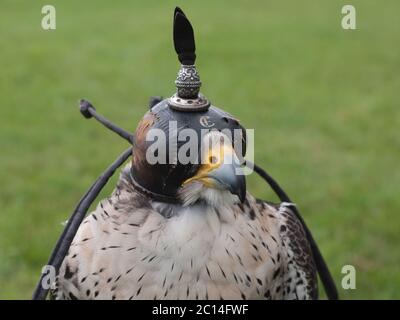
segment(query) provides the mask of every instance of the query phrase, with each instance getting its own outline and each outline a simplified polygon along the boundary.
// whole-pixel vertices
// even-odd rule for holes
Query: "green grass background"
[[[78,99],[84,97],[92,101],[99,111],[123,127],[132,130],[147,109],[147,101],[150,95],[172,95],[178,64],[172,45],[172,15],[175,5],[181,5],[195,26],[198,51],[198,67],[204,84],[202,90],[214,103],[237,116],[247,128],[255,128],[256,146],[256,162],[269,170],[296,202],[315,237],[340,288],[342,265],[353,264],[357,271],[357,290],[340,290],[341,297],[348,299],[374,299],[400,298],[400,199],[399,194],[400,172],[399,96],[400,92],[400,4],[397,0],[305,1],[104,1],[31,1],[1,0],[0,16],[0,299],[29,299],[41,269],[62,230],[61,222],[67,219],[78,200],[98,175],[126,147],[126,143],[94,122],[83,119],[77,110]],[[44,32],[41,27],[41,6],[52,3],[57,9],[57,30]],[[357,9],[357,31],[346,31],[341,28],[341,6],[352,3]],[[258,177],[250,177],[248,186],[254,195],[276,201],[275,196]],[[111,191],[115,178],[101,195]]]

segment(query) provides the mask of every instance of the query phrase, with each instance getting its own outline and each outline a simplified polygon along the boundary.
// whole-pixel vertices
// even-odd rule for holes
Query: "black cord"
[[[131,146],[115,160],[107,169],[93,184],[80,201],[70,218],[48,261],[47,265],[53,266],[57,273],[58,272],[74,238],[77,231],[89,208],[108,181],[119,167],[130,157],[132,151]],[[46,299],[49,289],[43,288],[42,284],[45,274],[42,274],[33,295],[33,300],[42,300]]]

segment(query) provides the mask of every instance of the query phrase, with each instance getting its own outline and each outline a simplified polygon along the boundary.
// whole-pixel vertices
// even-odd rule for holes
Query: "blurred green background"
[[[194,25],[198,50],[197,65],[203,81],[202,91],[217,105],[236,115],[246,127],[255,129],[257,162],[272,173],[298,205],[330,267],[340,288],[342,265],[353,264],[357,271],[357,290],[340,290],[341,297],[348,299],[374,299],[400,298],[400,199],[399,195],[400,171],[399,99],[400,87],[400,2],[396,0],[308,1],[107,1],[30,1],[2,0],[0,14],[0,277],[0,299],[29,299],[40,272],[63,228],[61,223],[68,218],[78,200],[94,180],[127,146],[125,142],[94,122],[83,119],[78,110],[78,99],[84,97],[92,101],[99,111],[123,127],[132,130],[147,109],[148,98],[152,95],[170,96],[174,91],[174,79],[179,66],[172,44],[172,15],[175,5],[181,5]],[[41,7],[52,3],[57,9],[57,28],[54,32],[41,30]],[[357,9],[357,30],[351,31],[341,29],[341,7],[350,2]],[[276,201],[275,196],[257,176],[249,178],[250,190],[259,197]],[[115,178],[102,195],[112,191]]]

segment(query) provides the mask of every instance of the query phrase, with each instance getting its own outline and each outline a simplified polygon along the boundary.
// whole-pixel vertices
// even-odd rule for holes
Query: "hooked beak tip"
[[[234,182],[229,185],[229,190],[232,194],[237,195],[241,203],[242,203],[245,201],[246,197],[246,183],[245,176],[243,175],[236,175],[234,181]]]

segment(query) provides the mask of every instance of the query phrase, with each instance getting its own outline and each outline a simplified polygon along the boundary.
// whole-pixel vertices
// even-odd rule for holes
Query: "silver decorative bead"
[[[195,65],[181,65],[180,69],[178,73],[177,78],[175,82],[177,90],[178,97],[185,99],[192,99],[197,98],[201,85],[200,77],[196,69]]]

